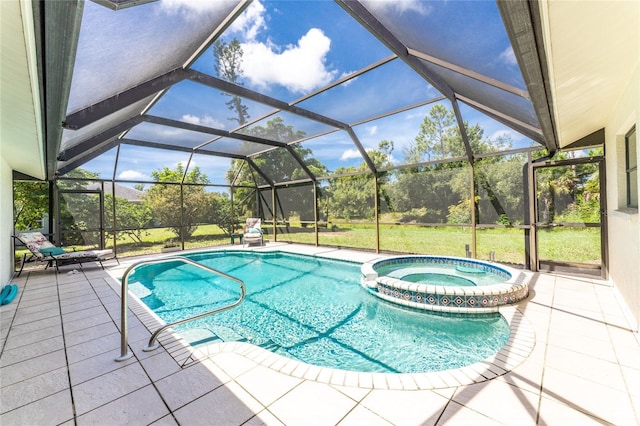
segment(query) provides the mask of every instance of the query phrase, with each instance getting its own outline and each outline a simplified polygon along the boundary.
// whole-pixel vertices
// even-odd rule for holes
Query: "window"
[[[637,159],[636,129],[635,125],[625,136],[626,171],[627,193],[627,207],[634,208],[638,208],[638,182]]]

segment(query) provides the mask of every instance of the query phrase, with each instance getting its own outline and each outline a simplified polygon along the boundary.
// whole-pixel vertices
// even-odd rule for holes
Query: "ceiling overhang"
[[[36,46],[40,27],[33,20],[32,1],[4,1],[0,4],[2,17],[1,40],[2,48],[1,73],[1,105],[0,126],[2,133],[0,144],[3,158],[12,170],[39,179],[46,179],[42,105],[39,62]]]
[[[585,137],[592,144],[594,135],[602,136],[600,143],[604,143],[604,136],[598,131],[607,127],[609,120],[638,66],[640,31],[640,1],[603,2],[541,1],[536,4],[540,14],[540,30],[543,34],[544,48],[548,64],[548,74],[551,104],[557,135],[559,148],[566,149],[584,146]]]
[[[72,0],[74,1],[50,2],[36,2],[37,7],[34,11],[34,15],[39,19],[43,32],[41,44],[41,56],[45,63],[43,79],[46,104],[46,127],[47,175],[49,179],[53,179],[57,171],[57,159],[60,148],[63,129],[62,124],[64,122],[71,83],[78,39],[82,17],[84,4],[82,0]]]

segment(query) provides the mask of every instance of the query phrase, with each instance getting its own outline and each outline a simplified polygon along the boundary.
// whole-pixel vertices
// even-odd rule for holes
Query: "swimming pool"
[[[509,337],[509,326],[500,314],[464,315],[438,315],[400,307],[378,299],[360,286],[360,264],[278,252],[263,253],[232,251],[222,251],[186,255],[191,259],[242,279],[247,287],[247,295],[243,304],[233,310],[175,327],[177,331],[194,345],[223,341],[239,341],[248,342],[284,356],[317,366],[364,372],[413,373],[445,370],[472,364],[493,355],[503,347]],[[164,321],[171,322],[217,308],[238,298],[237,285],[218,277],[212,277],[189,265],[167,263],[140,267],[130,278],[130,289]]]

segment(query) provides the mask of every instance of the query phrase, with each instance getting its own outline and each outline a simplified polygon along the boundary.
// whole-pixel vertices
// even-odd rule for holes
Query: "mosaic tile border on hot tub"
[[[504,286],[506,291],[496,294],[494,289],[492,293],[486,294],[457,294],[454,292],[443,292],[443,294],[406,290],[402,291],[393,285],[386,285],[382,282],[378,282],[377,287],[377,296],[388,301],[419,309],[436,310],[450,312],[463,312],[473,308],[477,312],[491,312],[496,311],[499,306],[516,303],[528,296],[528,288],[526,285],[508,286]]]

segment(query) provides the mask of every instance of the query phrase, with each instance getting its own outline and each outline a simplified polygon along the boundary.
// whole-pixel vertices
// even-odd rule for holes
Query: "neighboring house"
[[[114,190],[112,189],[115,188],[115,197],[123,198],[130,202],[137,203],[141,203],[144,198],[144,192],[122,185],[115,183],[110,182],[106,182],[102,185],[96,182],[87,186],[86,189],[91,190],[101,190],[104,184],[104,190],[105,194],[113,194]]]

